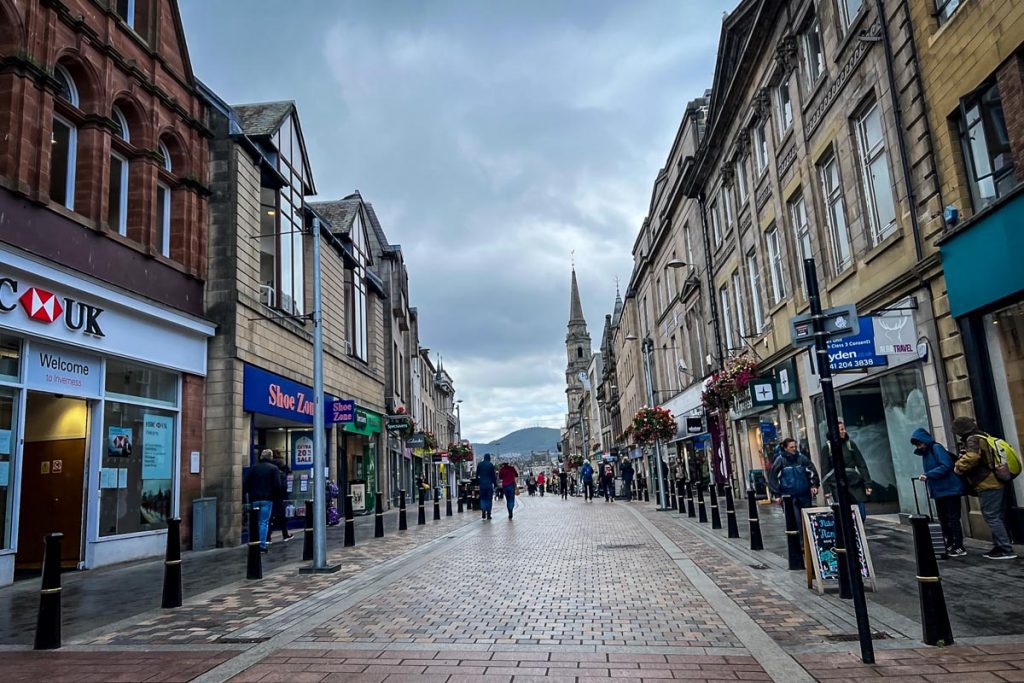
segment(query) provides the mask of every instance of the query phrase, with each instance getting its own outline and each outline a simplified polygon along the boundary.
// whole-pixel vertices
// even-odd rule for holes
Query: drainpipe
[[[884,6],[884,0],[876,0],[875,3],[881,29],[886,66],[888,84],[898,133],[897,139],[899,152],[910,211],[910,217],[915,249],[916,262],[920,263],[923,257],[923,247],[919,221],[917,215],[917,205],[916,196],[911,179],[911,172],[906,143],[902,111],[897,91],[892,47],[888,29],[887,17]],[[911,44],[913,41],[913,34],[911,33]]]

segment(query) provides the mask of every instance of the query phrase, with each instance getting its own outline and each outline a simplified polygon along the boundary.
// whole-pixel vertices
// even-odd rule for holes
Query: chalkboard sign
[[[839,530],[837,521],[830,507],[815,507],[802,510],[804,544],[808,584],[808,588],[812,588],[816,579],[818,593],[824,593],[826,588],[838,588],[839,572],[839,554],[835,552],[836,541]],[[851,513],[856,534],[862,579],[865,586],[875,591],[875,578],[863,522],[856,508],[852,508]]]

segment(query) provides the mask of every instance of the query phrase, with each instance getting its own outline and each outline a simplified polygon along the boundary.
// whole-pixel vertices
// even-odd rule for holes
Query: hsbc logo
[[[19,282],[11,278],[0,278],[0,313],[10,313],[16,310],[19,302],[27,318],[45,324],[51,324],[61,321],[68,330],[100,338],[105,336],[98,322],[99,317],[104,309],[79,301],[70,297],[63,297],[39,287],[32,286],[22,291],[19,296]]]

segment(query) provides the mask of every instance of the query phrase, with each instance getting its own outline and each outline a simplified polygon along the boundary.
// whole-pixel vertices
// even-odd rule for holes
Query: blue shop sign
[[[859,316],[860,330],[858,334],[839,338],[833,338],[828,340],[828,353],[831,369],[835,371],[854,370],[887,365],[887,356],[876,354],[876,349],[873,320],[870,316]]]
[[[243,374],[243,410],[309,424],[313,423],[314,409],[313,393],[312,388],[245,363]],[[337,422],[346,422],[346,413],[350,415],[351,411],[346,409],[346,404],[354,404],[354,401],[347,401],[325,394],[325,423],[330,424]]]

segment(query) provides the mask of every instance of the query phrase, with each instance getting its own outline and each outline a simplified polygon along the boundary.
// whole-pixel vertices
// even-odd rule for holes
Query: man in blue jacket
[[[937,443],[928,431],[919,427],[912,433],[911,442],[917,455],[922,456],[924,473],[917,478],[926,483],[929,497],[934,500],[948,555],[952,557],[961,557],[967,554],[963,546],[963,534],[961,522],[961,497],[964,492],[963,483],[954,470],[955,460],[941,444]]]
[[[482,515],[482,519],[491,519],[491,513],[494,494],[494,489],[497,479],[495,468],[491,460],[491,454],[484,454],[484,460],[478,464],[476,472],[479,484],[479,504]]]
[[[583,464],[581,470],[581,477],[584,491],[585,501],[592,501],[594,492],[594,484],[593,480],[594,470],[589,460],[586,460]]]

